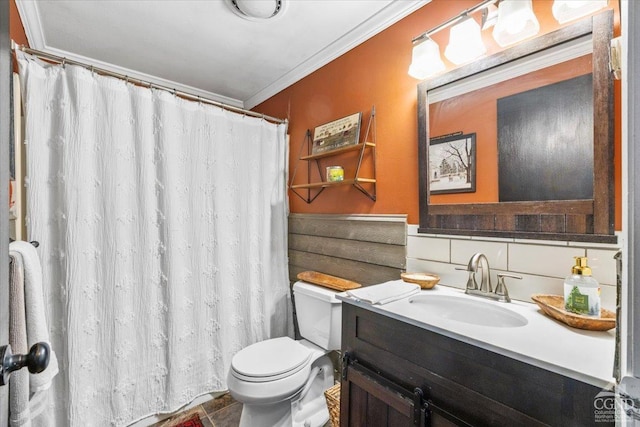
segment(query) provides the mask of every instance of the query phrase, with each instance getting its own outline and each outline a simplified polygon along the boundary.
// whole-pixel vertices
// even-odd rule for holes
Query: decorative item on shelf
[[[571,327],[587,330],[600,331],[606,331],[612,329],[616,326],[616,314],[606,309],[601,309],[600,317],[596,318],[568,312],[564,308],[564,297],[557,295],[534,294],[531,298],[545,314]]]
[[[401,279],[406,282],[420,285],[421,289],[431,289],[440,281],[440,277],[438,275],[430,273],[401,273]]]
[[[375,107],[372,107],[363,140],[360,140],[360,125],[362,113],[357,113],[315,128],[313,139],[311,130],[307,130],[304,143],[300,146],[298,159],[289,183],[289,189],[307,203],[313,202],[325,188],[346,185],[351,185],[372,200],[376,201],[376,168],[375,164],[376,154],[376,140]],[[298,171],[298,167],[301,161],[307,162],[307,183],[294,184]],[[323,163],[326,158],[339,156],[344,166],[327,166]],[[366,157],[367,161],[364,173],[361,168]],[[307,154],[303,156],[303,150],[307,146]],[[345,177],[345,168],[349,172],[349,176]],[[363,178],[363,173],[372,175]],[[306,195],[300,192],[306,189]],[[314,162],[315,168],[311,167]]]
[[[344,180],[344,169],[340,166],[330,166],[326,167],[326,180],[329,182],[339,182]]]
[[[315,128],[314,132],[313,141],[312,154],[318,154],[339,149],[348,146],[358,144],[362,113],[356,113],[320,126]]]

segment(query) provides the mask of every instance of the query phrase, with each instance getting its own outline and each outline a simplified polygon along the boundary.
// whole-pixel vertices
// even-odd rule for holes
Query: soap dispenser
[[[601,306],[600,297],[600,287],[596,279],[591,276],[591,270],[587,264],[587,257],[575,257],[575,264],[572,268],[571,275],[566,278],[564,284],[564,294],[565,310],[577,314],[593,317],[600,317],[600,310]]]

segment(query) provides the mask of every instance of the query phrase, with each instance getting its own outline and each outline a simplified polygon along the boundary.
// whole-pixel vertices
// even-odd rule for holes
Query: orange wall
[[[407,213],[409,223],[418,224],[417,103],[417,81],[407,75],[407,70],[411,60],[411,40],[416,36],[464,10],[477,4],[479,0],[434,0],[417,11],[256,107],[255,110],[277,117],[289,117],[289,133],[291,137],[290,172],[296,167],[298,153],[306,131],[324,123],[361,111],[365,125],[371,106],[375,105],[377,116],[377,201],[373,202],[354,188],[345,186],[326,190],[309,205],[290,192],[291,211],[302,213],[369,213],[382,214]],[[621,84],[615,81],[615,109],[616,229],[621,230]],[[551,16],[551,0],[534,0],[534,9],[541,25],[540,35],[560,27]],[[14,0],[10,0],[10,36],[19,44],[29,45]],[[482,33],[490,54],[500,50],[492,39],[490,30]],[[620,35],[620,15],[617,1],[611,1],[610,5],[615,11],[615,36]],[[447,31],[442,31],[432,37],[443,47],[447,41]],[[306,165],[300,165],[302,174],[306,172]]]
[[[327,189],[312,203],[308,204],[290,192],[291,211],[298,213],[335,213],[408,214],[408,222],[416,225],[419,221],[418,211],[417,112],[417,81],[406,74],[411,60],[411,41],[414,37],[477,4],[479,0],[434,0],[392,26],[257,106],[255,110],[272,116],[288,118],[291,139],[290,156],[290,172],[296,167],[297,157],[307,129],[312,129],[320,125],[360,111],[364,113],[363,126],[371,108],[375,104],[377,119],[377,201],[373,202],[353,187],[347,186]],[[620,84],[616,81],[616,121],[615,125],[616,151],[616,229],[620,229],[621,220],[620,147]],[[552,0],[534,0],[534,10],[540,22],[542,34],[560,28],[551,14]],[[500,50],[489,30],[482,33],[490,55]],[[615,36],[620,34],[618,2],[614,1],[609,3],[615,10]],[[443,47],[448,40],[448,31],[444,30],[432,37]],[[301,164],[299,173],[306,173],[306,165]],[[477,20],[480,14],[474,14]]]
[[[19,45],[29,46],[23,25],[16,6],[15,0],[10,0],[9,5],[9,26],[10,38],[14,41]],[[14,54],[14,61],[13,65],[14,71],[18,72],[18,65]]]
[[[11,39],[15,41],[18,45],[24,45],[28,46],[28,42],[16,5],[15,0],[10,0],[9,5],[9,23],[10,35]]]
[[[433,137],[460,132],[464,134],[475,133],[476,137],[476,179],[476,192],[430,195],[430,204],[480,203],[499,202],[498,154],[497,103],[498,99],[569,79],[592,72],[592,56],[590,54],[504,81],[430,105],[429,109],[430,133]]]

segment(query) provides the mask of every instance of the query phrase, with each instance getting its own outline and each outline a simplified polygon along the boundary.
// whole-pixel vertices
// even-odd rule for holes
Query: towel
[[[391,281],[375,285],[369,286],[347,291],[348,295],[358,300],[372,304],[383,305],[412,295],[420,291],[420,286],[417,284],[408,283],[400,281]]]
[[[9,302],[10,309],[9,322],[9,343],[14,354],[23,354],[28,353],[26,328],[23,267],[22,258],[19,254],[10,253],[10,265]],[[29,373],[25,368],[12,373],[10,379],[9,399],[10,415],[10,425],[30,427],[32,422],[29,407]]]
[[[9,244],[10,255],[13,262],[11,286],[16,295],[9,294],[11,301],[17,305],[10,310],[15,320],[10,321],[10,336],[14,337],[15,342],[22,350],[14,349],[14,353],[25,354],[35,343],[42,342],[48,343],[51,349],[49,363],[46,369],[38,374],[31,374],[25,369],[13,373],[11,377],[11,388],[19,390],[24,393],[25,383],[27,384],[27,397],[29,404],[29,408],[24,409],[24,395],[15,396],[16,407],[11,409],[11,426],[29,426],[31,420],[47,407],[46,402],[48,400],[47,391],[51,385],[51,381],[58,372],[58,363],[55,353],[51,347],[44,305],[42,274],[40,261],[35,247],[28,242],[16,241]],[[19,287],[22,287],[22,304],[20,298]]]

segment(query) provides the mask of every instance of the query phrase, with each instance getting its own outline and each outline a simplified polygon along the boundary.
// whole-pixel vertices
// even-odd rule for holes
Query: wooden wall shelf
[[[346,185],[354,185],[360,183],[375,183],[376,181],[375,179],[367,178],[359,178],[355,179],[349,179],[341,181],[332,182],[328,182],[324,181],[305,184],[291,185],[290,188],[293,189],[297,189],[316,188],[337,186]]]
[[[364,141],[353,145],[315,154],[312,154],[313,141],[311,135],[311,131],[307,130],[305,137],[307,154],[298,156],[298,162],[293,172],[289,186],[290,190],[307,203],[313,202],[325,188],[349,185],[353,186],[372,200],[376,200],[376,176],[375,162],[376,158],[375,109],[373,106],[365,134]],[[345,179],[341,181],[327,181],[320,160],[351,152],[358,153],[356,168],[345,168]],[[370,153],[370,160],[373,166],[373,177],[364,178],[360,176],[362,162],[368,150]],[[307,183],[293,184],[300,162],[307,162]],[[312,162],[317,169],[318,181],[312,181]],[[299,150],[301,154],[305,146],[304,142]],[[301,194],[297,190],[306,190],[306,194]]]

